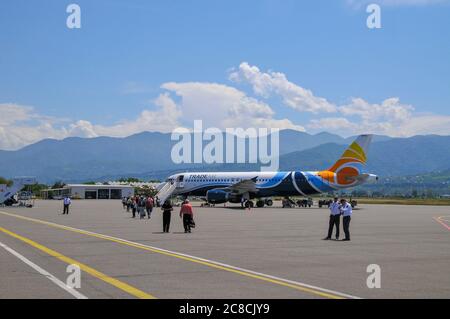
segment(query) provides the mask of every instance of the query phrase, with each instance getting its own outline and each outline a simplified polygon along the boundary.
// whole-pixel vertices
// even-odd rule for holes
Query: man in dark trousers
[[[169,199],[167,199],[164,203],[161,208],[163,211],[163,232],[168,234],[170,225],[171,217],[171,213],[173,209],[173,207]]]
[[[142,219],[145,217],[146,200],[142,195],[139,199],[138,197],[138,212],[141,220]]]
[[[146,210],[148,219],[150,219],[154,204],[153,198],[150,196],[148,196],[148,197],[145,204],[146,206]]]
[[[341,211],[343,215],[343,228],[345,235],[345,239],[344,237],[343,241],[350,241],[350,234],[349,227],[351,219],[352,212],[352,208],[351,204],[346,201],[345,199],[341,199]]]
[[[189,201],[189,200],[186,199],[182,206],[180,210],[180,218],[183,218],[183,224],[185,232],[186,233],[191,233],[191,226],[193,219],[193,210],[192,206]]]
[[[69,214],[69,207],[71,203],[71,201],[70,197],[66,196],[65,196],[63,200],[63,214]]]
[[[330,208],[330,213],[329,224],[328,233],[327,237],[324,238],[324,240],[330,240],[332,237],[333,228],[335,225],[336,229],[336,240],[339,240],[340,230],[339,228],[340,226],[341,204],[339,202],[337,197],[335,197],[333,202],[330,205],[329,210]]]

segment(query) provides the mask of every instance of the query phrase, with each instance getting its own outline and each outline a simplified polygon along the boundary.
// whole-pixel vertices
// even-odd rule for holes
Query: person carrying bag
[[[191,228],[195,228],[195,223],[193,219],[193,210],[192,206],[189,201],[189,200],[186,199],[182,206],[180,210],[180,216],[183,220],[183,224],[185,232],[186,233],[191,233]]]

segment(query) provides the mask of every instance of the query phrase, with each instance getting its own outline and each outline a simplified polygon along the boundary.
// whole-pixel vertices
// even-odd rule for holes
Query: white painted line
[[[207,259],[182,253],[176,252],[153,246],[143,244],[116,237],[85,230],[52,222],[36,219],[29,217],[21,216],[0,211],[1,214],[14,217],[20,219],[27,220],[51,226],[62,229],[70,230],[78,233],[82,233],[96,237],[106,239],[110,239],[114,241],[119,241],[133,245],[136,247],[148,248],[157,251],[164,252],[182,257],[185,257],[209,263],[228,268],[271,279],[281,281],[286,283],[308,288],[327,293],[334,294],[341,297],[353,299],[363,299],[360,297],[337,291],[324,288],[304,283],[270,275],[254,271]]]
[[[87,297],[79,292],[73,288],[68,287],[68,286],[53,275],[31,261],[8,246],[0,242],[0,246],[19,259],[31,267],[54,283],[61,288],[65,290],[73,296],[78,299],[88,299]]]

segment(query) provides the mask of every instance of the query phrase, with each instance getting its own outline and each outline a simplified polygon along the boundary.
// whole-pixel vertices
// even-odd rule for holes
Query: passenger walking
[[[147,199],[145,204],[146,208],[147,215],[148,219],[150,219],[154,204],[153,198],[149,196]]]
[[[343,241],[350,241],[350,232],[349,230],[352,212],[352,208],[351,204],[346,201],[345,199],[341,199],[341,211],[343,215],[343,228],[345,235],[345,239],[344,237]]]
[[[129,212],[132,205],[132,200],[129,196],[127,199],[126,208],[128,213]]]
[[[138,212],[141,220],[142,219],[145,217],[145,213],[146,201],[144,197],[142,195],[139,199],[138,197]]]
[[[173,207],[169,199],[167,199],[164,203],[161,208],[163,211],[163,231],[164,233],[168,233],[169,231],[171,219],[171,212],[173,211]]]
[[[63,214],[69,214],[69,206],[71,205],[71,201],[70,197],[66,196],[65,196],[63,200]]]
[[[134,219],[136,214],[137,208],[137,200],[135,196],[132,200],[131,209],[132,207],[132,216]]]
[[[183,218],[183,224],[185,232],[186,233],[191,233],[191,226],[193,222],[193,210],[192,206],[189,201],[189,200],[186,199],[182,206],[180,210],[180,218]]]
[[[339,202],[337,197],[335,197],[333,202],[331,203],[329,207],[330,211],[329,224],[328,233],[327,237],[324,238],[324,240],[330,240],[332,237],[333,228],[335,225],[336,229],[336,240],[340,239],[339,238],[340,232],[340,218],[341,212],[340,207],[341,209],[341,205]]]

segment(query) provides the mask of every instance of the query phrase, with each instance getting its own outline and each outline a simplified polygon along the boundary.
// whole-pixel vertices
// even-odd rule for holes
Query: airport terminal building
[[[123,197],[129,197],[134,195],[134,187],[129,185],[97,185],[75,184],[66,184],[63,188],[53,189],[49,189],[41,191],[41,197],[44,199],[59,199],[63,197],[68,196],[74,199],[120,199]]]

